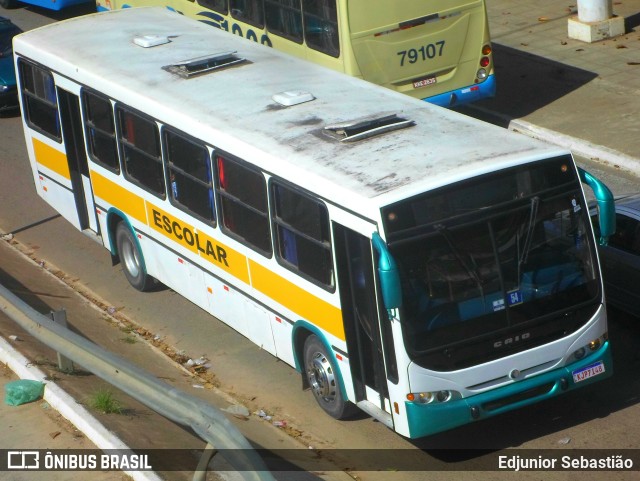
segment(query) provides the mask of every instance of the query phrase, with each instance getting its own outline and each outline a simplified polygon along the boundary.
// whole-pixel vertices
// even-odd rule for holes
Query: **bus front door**
[[[88,229],[97,234],[99,229],[89,173],[81,115],[79,97],[71,92],[58,88],[57,90],[62,126],[63,136],[69,168],[80,228],[84,231]]]
[[[383,341],[380,327],[379,314],[375,299],[375,281],[371,242],[369,238],[338,224],[334,223],[334,234],[341,304],[347,345],[357,405],[366,412],[391,427],[392,422],[383,351]]]

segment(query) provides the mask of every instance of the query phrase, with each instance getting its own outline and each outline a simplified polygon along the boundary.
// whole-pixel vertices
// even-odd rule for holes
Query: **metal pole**
[[[74,366],[72,361],[59,352],[57,352],[58,368],[61,372],[70,373],[74,373]],[[67,322],[66,311],[63,309],[56,311],[52,311],[49,315],[52,320],[57,324],[67,329]]]
[[[613,15],[613,0],[577,0],[578,12],[578,19],[582,22],[598,22],[610,19]]]

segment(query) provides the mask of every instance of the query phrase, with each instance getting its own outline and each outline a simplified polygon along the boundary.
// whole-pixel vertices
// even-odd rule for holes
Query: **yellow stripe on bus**
[[[33,138],[33,145],[36,162],[44,166],[60,175],[66,179],[71,180],[67,157],[65,154],[39,140]]]
[[[302,288],[253,261],[249,260],[252,284],[253,287],[282,305],[287,307],[315,325],[329,332],[341,340],[345,339],[342,317],[340,309],[321,299],[314,296]]]
[[[91,178],[93,190],[95,196],[104,200],[116,208],[139,221],[147,224],[145,205],[144,199],[132,193],[125,188],[99,174],[95,171],[91,171]]]
[[[250,260],[247,266],[247,257],[212,238],[176,217],[171,215],[92,170],[91,177],[95,195],[127,214],[146,224],[159,233],[228,272],[248,285],[250,270],[252,287],[319,327],[329,332],[341,340],[345,339],[342,317],[340,309],[306,291],[302,288],[257,263]]]
[[[147,204],[149,224],[153,229],[217,266],[230,273],[248,285],[249,279],[247,261],[245,256],[213,239],[207,235],[150,203]]]

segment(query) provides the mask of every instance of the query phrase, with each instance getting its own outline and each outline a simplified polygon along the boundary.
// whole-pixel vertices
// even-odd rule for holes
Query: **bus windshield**
[[[478,362],[477,356],[495,358],[574,332],[581,324],[571,312],[581,305],[596,306],[600,292],[596,262],[588,215],[578,178],[568,159],[561,158],[532,167],[519,167],[506,172],[447,187],[388,209],[385,216],[391,235],[390,248],[402,275],[403,301],[402,315],[407,350],[416,361],[432,369],[452,369]],[[517,341],[509,333],[516,333]]]

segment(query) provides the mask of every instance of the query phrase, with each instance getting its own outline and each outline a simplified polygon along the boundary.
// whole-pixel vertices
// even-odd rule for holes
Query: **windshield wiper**
[[[525,240],[521,254],[518,261],[518,279],[520,276],[520,267],[527,262],[528,257],[531,247],[533,236],[533,231],[534,231],[537,218],[538,209],[540,201],[539,197],[535,196],[536,197],[531,198],[530,207],[530,212],[528,225],[526,233]]]
[[[469,253],[469,256],[473,264],[472,266],[465,257],[459,250],[450,235],[449,230],[443,225],[439,224],[434,226],[435,230],[443,236],[453,254],[467,272],[467,275],[475,281],[480,291],[482,292],[482,281],[474,258]]]

